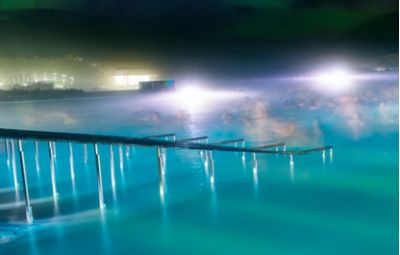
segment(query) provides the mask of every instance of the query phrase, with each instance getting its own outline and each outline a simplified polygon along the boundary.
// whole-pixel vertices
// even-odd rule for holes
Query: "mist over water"
[[[350,90],[334,94],[315,89],[310,82],[276,79],[259,80],[221,81],[210,86],[205,85],[206,92],[181,93],[178,86],[177,90],[155,93],[127,94],[123,96],[97,97],[82,99],[51,100],[10,103],[2,103],[0,110],[1,117],[0,122],[1,127],[52,131],[139,136],[144,136],[149,134],[175,132],[179,135],[208,135],[200,131],[215,130],[224,133],[242,133],[249,138],[257,140],[282,139],[314,144],[322,143],[321,125],[325,125],[354,139],[374,133],[394,132],[398,123],[398,112],[397,108],[398,88],[396,81],[378,81],[362,82]]]

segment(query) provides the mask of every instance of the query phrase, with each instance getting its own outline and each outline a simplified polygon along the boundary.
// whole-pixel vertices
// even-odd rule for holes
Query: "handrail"
[[[285,146],[287,144],[283,142],[280,143],[268,144],[260,146],[254,147],[254,149],[261,149],[272,148],[281,146]]]
[[[211,143],[214,145],[232,144],[231,143],[245,142],[244,141],[246,140],[243,138],[239,138],[237,139],[227,140],[216,142]]]
[[[304,155],[316,151],[327,150],[333,148],[332,146],[327,146],[311,149],[300,151],[279,151],[265,150],[253,148],[244,148],[228,146],[222,146],[213,144],[197,143],[173,141],[156,140],[145,138],[140,138],[119,136],[103,135],[81,134],[77,133],[55,132],[27,130],[9,129],[0,128],[0,137],[16,139],[31,139],[51,141],[63,141],[83,143],[121,144],[130,145],[153,146],[157,146],[169,148],[182,148],[200,150],[242,152],[268,154]],[[244,139],[236,139],[239,141],[244,141]]]
[[[181,143],[191,141],[195,141],[204,140],[208,139],[208,136],[202,136],[198,137],[188,138],[180,139],[176,140],[176,142],[180,142]]]

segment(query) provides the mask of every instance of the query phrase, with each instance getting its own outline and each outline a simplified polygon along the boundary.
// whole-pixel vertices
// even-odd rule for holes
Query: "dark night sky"
[[[356,55],[398,53],[398,1],[394,0],[246,0],[176,0],[172,1],[158,0],[0,0],[0,31],[1,35],[0,48],[0,56],[52,56],[72,54],[93,58],[123,61],[138,60],[156,65],[171,67],[171,63],[200,69],[204,66],[218,68],[231,65],[234,70],[250,64],[253,70],[260,64],[267,65],[286,66],[296,60],[321,55],[351,54]]]

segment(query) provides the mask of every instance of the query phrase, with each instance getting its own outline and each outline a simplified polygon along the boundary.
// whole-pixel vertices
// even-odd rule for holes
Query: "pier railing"
[[[100,154],[98,148],[98,144],[116,145],[134,146],[156,147],[157,158],[159,167],[160,187],[163,183],[165,171],[166,149],[171,148],[198,150],[202,153],[205,165],[211,165],[211,170],[210,181],[214,183],[213,151],[238,152],[242,152],[242,158],[245,159],[246,153],[252,154],[253,165],[257,165],[256,154],[265,154],[288,155],[290,159],[290,165],[294,165],[293,155],[304,155],[315,152],[322,152],[323,159],[325,159],[325,151],[329,150],[331,156],[333,152],[333,146],[327,146],[320,147],[297,151],[286,150],[286,144],[282,142],[262,145],[255,147],[246,147],[246,141],[242,138],[227,140],[209,143],[207,136],[183,138],[177,139],[174,133],[147,136],[139,138],[135,137],[70,133],[12,129],[6,129],[0,128],[0,137],[5,139],[6,149],[9,150],[9,142],[18,141],[18,147],[22,177],[25,204],[26,220],[29,224],[33,222],[33,217],[30,202],[23,143],[24,140],[31,140],[35,141],[35,150],[38,150],[37,141],[46,141],[48,144],[51,169],[53,196],[57,195],[55,184],[54,160],[56,156],[55,145],[56,142],[65,142],[69,143],[70,158],[72,154],[72,142],[84,144],[85,148],[84,153],[87,157],[87,150],[86,145],[91,143],[94,147],[94,157],[96,164],[96,168],[98,185],[99,207],[104,209],[104,203],[101,166]]]

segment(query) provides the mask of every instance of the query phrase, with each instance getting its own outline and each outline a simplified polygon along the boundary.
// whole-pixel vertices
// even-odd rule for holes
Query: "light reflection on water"
[[[48,147],[39,142],[37,154],[33,143],[26,142],[25,146],[33,211],[36,221],[45,227],[39,231],[32,231],[0,246],[4,254],[13,254],[28,248],[32,254],[67,254],[72,246],[75,254],[85,254],[89,246],[98,254],[123,254],[123,248],[141,253],[152,253],[166,249],[187,253],[194,249],[205,252],[216,250],[240,254],[244,252],[263,253],[284,250],[289,254],[320,254],[328,249],[333,249],[332,254],[351,253],[346,246],[360,252],[366,247],[371,251],[393,251],[395,245],[397,198],[397,123],[393,123],[392,108],[397,107],[397,102],[385,101],[385,107],[379,106],[380,102],[357,103],[355,99],[340,99],[342,106],[337,108],[324,105],[314,109],[320,102],[315,102],[309,107],[300,107],[300,100],[307,106],[307,98],[290,101],[277,106],[266,95],[255,100],[247,98],[234,103],[228,102],[192,115],[172,109],[150,105],[151,110],[134,110],[136,97],[127,97],[86,101],[37,103],[16,106],[21,110],[18,119],[24,119],[23,109],[34,109],[40,112],[50,108],[64,113],[56,116],[69,116],[63,127],[66,131],[78,131],[136,136],[170,132],[177,132],[178,137],[210,136],[210,142],[214,141],[243,137],[250,141],[287,141],[289,147],[331,144],[335,146],[335,162],[332,152],[295,157],[292,165],[289,157],[283,156],[245,155],[169,149],[162,153],[160,174],[156,154],[152,148],[98,145],[101,155],[106,208],[102,213],[98,210],[96,176],[92,149],[72,143],[73,153],[69,154],[69,144],[57,143],[56,159],[48,158]],[[6,189],[15,185],[14,173],[20,169],[13,165],[17,158],[3,149],[0,153],[0,163],[9,174],[1,176],[1,202],[14,204],[18,201],[20,211],[0,207],[0,222],[22,220],[23,203],[19,197],[20,188],[15,192]],[[218,240],[205,247],[201,244],[208,237]],[[51,170],[53,162],[56,184],[53,190]],[[56,127],[45,119],[42,127]],[[22,121],[27,128],[41,128],[36,123],[31,126]],[[78,111],[79,103],[90,113]],[[55,197],[52,191],[57,189],[59,195]],[[12,158],[7,169],[7,158]],[[333,241],[337,247],[330,247]],[[381,117],[370,118],[374,114]]]

